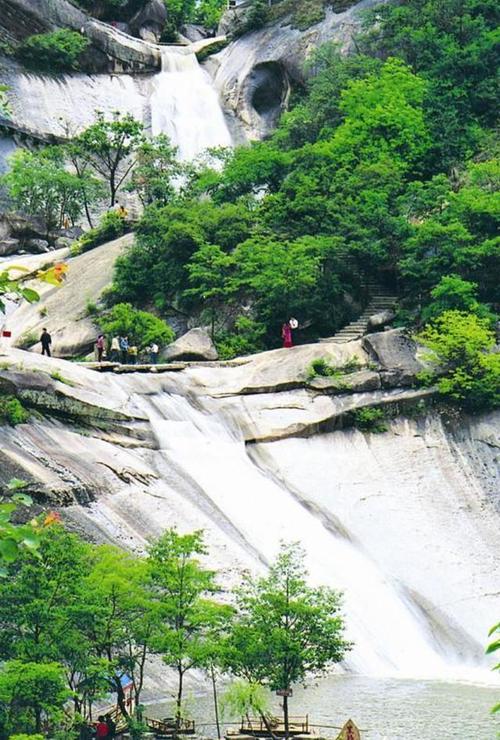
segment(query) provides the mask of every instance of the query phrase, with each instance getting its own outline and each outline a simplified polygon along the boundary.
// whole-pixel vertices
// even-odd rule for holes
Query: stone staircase
[[[372,297],[361,315],[350,323],[338,331],[334,336],[326,338],[321,338],[319,342],[327,342],[344,343],[358,339],[364,335],[367,331],[369,317],[386,309],[393,309],[398,301],[397,296],[391,295],[382,290],[377,285],[377,290],[372,292]]]

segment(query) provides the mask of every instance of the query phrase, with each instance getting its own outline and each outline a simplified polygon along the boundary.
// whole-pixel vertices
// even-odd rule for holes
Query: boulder
[[[20,243],[18,239],[10,237],[0,238],[0,257],[8,256],[17,253],[20,249]]]
[[[190,42],[196,42],[205,39],[209,36],[209,31],[203,26],[191,23],[187,23],[180,27],[180,33]]]
[[[37,254],[46,252],[50,250],[50,246],[47,240],[37,238],[35,239],[30,239],[23,242],[22,245],[23,250],[29,253],[33,254]]]
[[[217,360],[218,354],[216,349],[210,337],[206,331],[200,328],[193,328],[164,349],[161,354],[161,360],[165,361],[176,360],[203,360],[210,361]]]
[[[167,9],[164,0],[148,0],[144,6],[131,18],[128,25],[132,34],[141,39],[153,43],[159,43],[167,18]]]
[[[380,366],[382,371],[390,371],[391,374],[387,376],[387,384],[395,386],[401,384],[407,385],[424,367],[420,361],[416,358],[417,346],[413,339],[409,336],[403,328],[398,328],[366,335],[362,340],[362,345],[365,350]]]
[[[382,329],[386,326],[393,322],[395,318],[395,312],[390,309],[385,309],[369,317],[368,322],[368,332],[377,331]]]

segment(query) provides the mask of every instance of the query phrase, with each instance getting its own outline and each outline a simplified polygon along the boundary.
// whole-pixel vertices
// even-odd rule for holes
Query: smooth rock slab
[[[194,328],[166,347],[160,354],[160,359],[164,361],[175,360],[205,360],[212,361],[218,359],[218,354],[214,344],[208,334],[202,328]]]

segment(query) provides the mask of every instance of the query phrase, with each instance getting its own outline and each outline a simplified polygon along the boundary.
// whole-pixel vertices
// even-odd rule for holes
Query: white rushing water
[[[182,49],[173,50],[167,47],[162,49],[162,71],[153,80],[154,89],[151,98],[151,122],[153,136],[164,132],[178,148],[180,159],[191,160],[208,148],[231,145],[231,137],[215,89],[209,76],[200,66],[193,52]]]
[[[149,416],[160,447],[158,471],[175,469],[181,477],[202,492],[262,558],[269,562],[276,554],[280,540],[300,541],[307,553],[307,563],[314,582],[326,584],[345,591],[344,607],[350,638],[356,643],[346,662],[350,669],[365,675],[452,679],[491,682],[492,677],[481,656],[482,648],[476,638],[481,637],[483,626],[471,635],[471,604],[451,608],[449,620],[441,615],[439,627],[408,594],[414,582],[413,571],[421,566],[426,574],[433,562],[433,552],[423,552],[413,561],[413,550],[420,543],[407,541],[410,557],[401,570],[387,565],[380,554],[375,555],[346,533],[345,492],[337,498],[328,490],[327,477],[335,481],[335,468],[327,468],[333,452],[327,450],[325,437],[316,439],[319,446],[313,450],[310,440],[286,440],[279,443],[278,457],[286,455],[282,470],[288,482],[281,483],[264,462],[260,464],[258,448],[251,459],[238,432],[217,411],[206,413],[183,396],[164,393],[146,397],[137,394],[136,402]],[[452,550],[449,555],[450,568],[436,575],[437,593],[443,580],[450,580],[449,593],[436,595],[441,600],[451,600],[460,569],[465,580],[476,578],[474,570],[455,562]],[[393,526],[385,517],[370,523],[381,544],[380,551],[398,561],[407,544],[400,543],[401,552],[393,548],[394,533],[385,535]],[[438,603],[427,603],[428,612],[438,611]],[[435,539],[441,539],[440,523],[436,520]],[[326,508],[319,508],[317,496],[322,498]],[[464,531],[464,547],[475,546],[468,542]],[[464,559],[474,561],[464,548]],[[399,512],[395,512],[394,525],[398,526]],[[426,511],[425,515],[431,519],[436,512]],[[388,480],[388,493],[394,481]],[[409,584],[403,581],[407,573]],[[410,508],[409,515],[417,516]],[[338,433],[339,442],[344,433]]]

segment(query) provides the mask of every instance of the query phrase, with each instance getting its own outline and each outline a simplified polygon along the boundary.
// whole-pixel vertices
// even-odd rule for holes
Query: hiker
[[[155,343],[154,342],[150,345],[149,349],[150,363],[153,364],[157,364],[158,357],[159,351],[159,346]]]
[[[290,348],[293,346],[292,335],[292,330],[289,322],[285,322],[282,326],[281,334],[283,341],[283,348]]]
[[[122,364],[127,364],[128,360],[128,352],[129,348],[128,337],[123,337],[123,336],[119,338],[120,353],[121,355],[121,360]]]
[[[46,328],[43,328],[40,340],[42,347],[42,355],[46,355],[51,357],[51,351],[50,347],[52,342],[51,336],[48,332]]]
[[[96,726],[96,738],[109,738],[110,736],[109,731],[109,727],[105,719],[102,715],[98,717],[98,722]]]
[[[116,734],[116,724],[110,714],[106,714],[105,719],[106,723],[108,726],[108,737],[110,738],[114,738]]]
[[[128,353],[130,361],[130,364],[134,364],[134,366],[137,362],[138,354],[138,347],[134,345],[128,347]]]
[[[120,346],[119,337],[116,336],[112,338],[110,349],[110,357],[111,361],[115,362],[119,362],[120,352]]]
[[[99,334],[96,342],[97,356],[97,360],[98,362],[102,362],[105,345],[105,339],[103,334]]]

